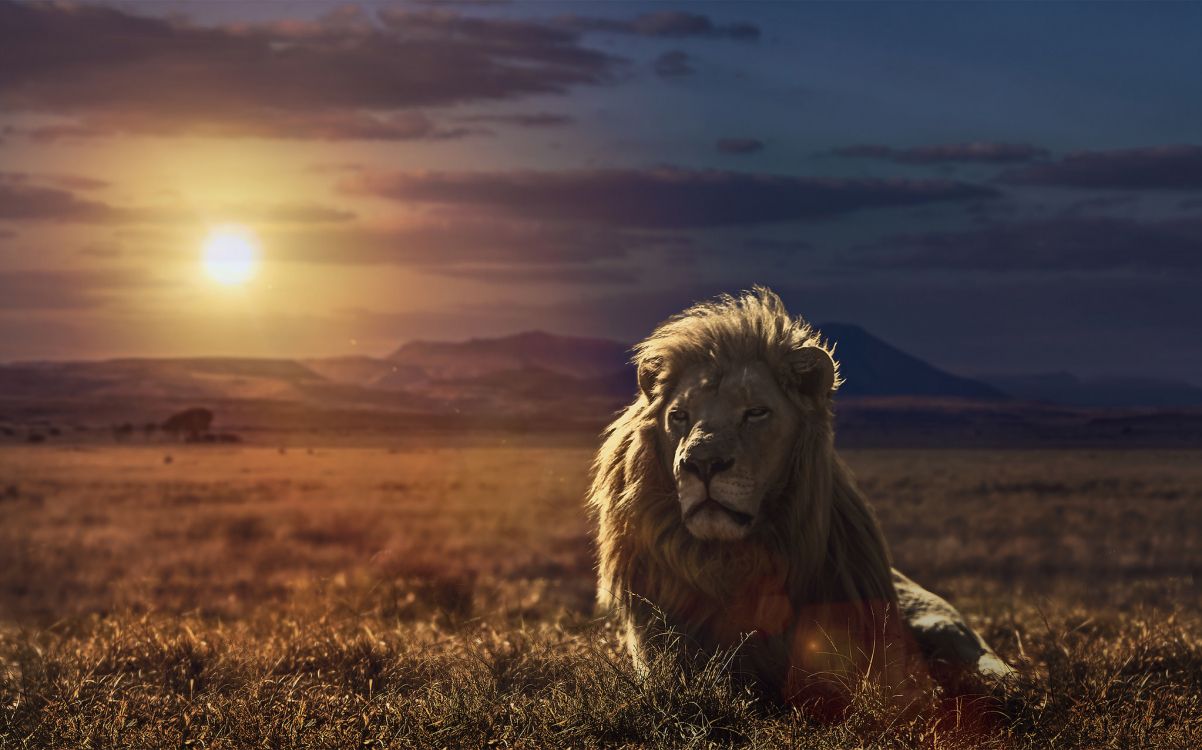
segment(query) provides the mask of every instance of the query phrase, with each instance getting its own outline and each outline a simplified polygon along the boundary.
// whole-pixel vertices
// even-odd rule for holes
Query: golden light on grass
[[[212,229],[204,242],[202,263],[205,271],[212,279],[223,285],[234,286],[243,284],[251,280],[257,273],[259,262],[259,247],[257,238],[249,228],[236,225],[224,225]]]

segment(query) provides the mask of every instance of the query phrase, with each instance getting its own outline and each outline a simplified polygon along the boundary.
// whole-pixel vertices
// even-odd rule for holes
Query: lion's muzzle
[[[730,540],[740,539],[747,535],[758,511],[754,480],[737,469],[735,459],[709,450],[684,451],[676,466],[675,477],[683,521],[690,533],[701,539]]]
[[[727,514],[738,524],[744,526],[750,525],[754,518],[752,514],[742,512],[730,507],[711,497],[708,497],[701,502],[694,504],[691,509],[685,512],[684,515],[686,522],[699,513],[707,511],[719,512],[723,512]]]
[[[708,484],[715,475],[731,468],[734,464],[734,458],[700,457],[683,459],[681,469],[698,477],[703,483]]]

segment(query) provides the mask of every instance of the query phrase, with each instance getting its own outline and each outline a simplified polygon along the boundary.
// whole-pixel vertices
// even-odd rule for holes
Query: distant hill
[[[366,431],[415,435],[428,430],[580,430],[592,434],[638,391],[626,343],[529,331],[510,336],[454,342],[424,341],[406,344],[387,357],[349,356],[298,360],[237,358],[138,359],[0,364],[0,441],[24,440],[26,433],[71,425],[72,432],[127,423],[157,422],[182,407],[204,406],[217,412],[222,425],[239,430],[325,430],[334,435],[359,435]],[[884,342],[856,326],[829,322],[820,329],[834,343],[846,382],[840,392],[839,431],[841,444],[866,447],[900,445],[1202,445],[1202,408],[1202,388],[1141,378],[1084,380],[1065,374],[997,378],[990,384],[951,374]]]
[[[510,393],[538,393],[540,387],[556,392],[564,391],[579,392],[583,389],[562,384],[552,390],[549,375],[556,374],[586,381],[597,393],[627,396],[634,393],[634,380],[628,360],[630,346],[613,340],[562,336],[537,331],[490,339],[474,339],[462,342],[412,342],[402,347],[387,358],[393,363],[425,372],[432,380],[458,382],[494,382]],[[822,327],[823,333],[838,344],[838,354],[847,381],[841,393],[847,396],[922,396],[1003,401],[1007,395],[991,385],[947,373],[882,341],[855,325],[832,323]]]
[[[992,401],[1005,400],[1009,396],[1000,389],[988,384],[946,372],[883,341],[855,324],[828,323],[818,327],[825,337],[836,345],[836,358],[839,362],[844,383],[839,392],[842,396],[891,396],[946,397]]]
[[[294,360],[215,357],[211,358],[135,358],[94,361],[17,363],[0,367],[0,392],[10,397],[47,398],[95,398],[128,397],[177,399],[245,398],[303,399],[314,388],[321,388],[327,381]]]
[[[313,372],[332,382],[366,388],[394,391],[412,390],[426,384],[429,380],[427,373],[420,367],[399,365],[388,360],[359,355],[342,357],[316,358],[301,360],[302,364]]]
[[[432,412],[459,403],[501,411],[526,410],[531,406],[585,399],[615,407],[635,394],[636,387],[627,344],[607,339],[565,336],[533,331],[495,338],[477,338],[459,342],[417,341],[405,344],[386,357],[348,356],[298,360],[239,358],[122,359],[100,361],[20,363],[0,366],[0,389],[6,396],[34,399],[63,398],[230,399],[268,399],[280,401],[357,404],[418,403],[397,398],[429,399]],[[1003,397],[996,389],[940,370],[889,345],[854,326],[829,323],[822,331],[837,344],[846,383],[841,393],[846,396],[913,396],[995,400]]]
[[[462,342],[418,341],[407,343],[386,358],[394,364],[422,368],[431,378],[442,379],[474,378],[499,372],[518,370],[542,370],[578,378],[601,378],[628,368],[628,345],[607,339],[561,336],[541,331],[531,331],[498,338],[477,338]]]
[[[1202,388],[1185,382],[1143,377],[1115,377],[1081,378],[1066,372],[1022,375],[988,376],[986,380],[1016,397],[1024,400],[1076,406],[1113,407],[1179,407],[1202,406]]]

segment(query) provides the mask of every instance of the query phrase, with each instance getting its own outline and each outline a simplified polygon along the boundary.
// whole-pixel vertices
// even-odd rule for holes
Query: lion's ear
[[[656,385],[663,366],[663,357],[652,356],[639,359],[637,363],[637,378],[639,389],[644,396],[649,402],[653,397],[653,391]]]
[[[835,384],[836,366],[832,358],[826,350],[817,346],[804,346],[792,353],[789,358],[789,364],[794,382],[800,391],[807,395],[824,398],[831,396]]]

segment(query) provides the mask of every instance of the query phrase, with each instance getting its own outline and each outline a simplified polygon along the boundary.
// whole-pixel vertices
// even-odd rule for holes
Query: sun
[[[257,273],[259,262],[259,253],[258,240],[252,231],[245,227],[234,225],[224,225],[212,229],[204,242],[202,263],[207,274],[214,280],[221,284],[230,286],[241,285],[251,280]]]

